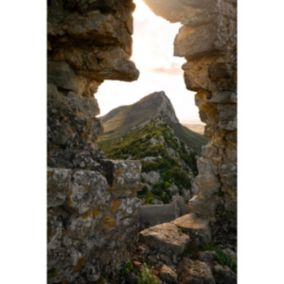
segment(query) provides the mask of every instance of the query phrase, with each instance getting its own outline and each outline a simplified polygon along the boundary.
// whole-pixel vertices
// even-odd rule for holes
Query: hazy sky
[[[101,111],[100,115],[104,115],[112,109],[121,105],[131,104],[137,101],[141,98],[155,91],[165,91],[174,106],[177,116],[181,122],[199,122],[198,110],[194,103],[194,92],[191,92],[186,89],[183,77],[183,72],[180,66],[185,62],[185,58],[173,57],[173,44],[175,36],[179,30],[180,24],[173,24],[154,14],[142,0],[134,0],[136,7],[134,15],[133,53],[132,58],[140,72],[139,80],[132,82],[110,81],[105,81],[100,87],[96,97],[98,100]]]

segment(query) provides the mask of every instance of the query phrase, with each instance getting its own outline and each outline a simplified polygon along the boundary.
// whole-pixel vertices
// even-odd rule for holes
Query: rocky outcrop
[[[214,284],[216,283],[209,266],[205,263],[198,260],[194,261],[188,258],[184,258],[178,267],[178,270],[180,281],[179,283],[184,284]]]
[[[137,209],[141,202],[135,197],[139,186],[140,163],[125,161],[105,161],[113,166],[113,170],[107,169],[107,174],[103,174],[98,171],[89,170],[58,168],[48,168],[48,269],[49,283],[61,283],[65,280],[69,283],[91,283],[98,280],[101,276],[102,271],[113,272],[120,269],[120,265],[124,261],[131,243],[129,237],[135,237],[138,231],[137,216]],[[107,179],[108,175],[113,175],[113,181],[111,185]]]
[[[131,105],[125,106],[121,106],[112,110],[107,114],[101,118],[102,123],[104,127],[104,135],[108,135],[110,132],[112,135],[121,136],[125,134],[133,129],[146,124],[152,120],[159,119],[176,124],[180,123],[179,122],[176,116],[175,111],[171,102],[167,96],[162,90],[161,92],[155,92],[146,96],[137,102]]]
[[[152,93],[144,97],[135,103],[131,105],[117,107],[105,115],[101,117],[101,120],[104,130],[102,134],[99,138],[100,141],[108,141],[113,138],[122,137],[130,132],[143,127],[153,121],[160,121],[167,124],[173,131],[175,136],[176,136],[190,148],[194,149],[195,152],[199,153],[202,145],[206,144],[207,141],[205,137],[194,132],[185,127],[181,124],[176,116],[175,110],[170,100],[164,91]],[[152,143],[156,143],[154,139]]]
[[[144,230],[140,233],[140,240],[150,248],[155,250],[156,252],[164,254],[170,257],[176,257],[181,255],[185,250],[190,240],[190,237],[182,232],[177,226],[171,223],[162,223],[164,224],[157,225]]]
[[[135,252],[131,255],[133,263],[138,265],[142,263],[148,267],[152,267],[152,275],[156,275],[164,283],[182,283],[186,284],[205,283],[209,284],[222,283],[236,283],[236,253],[229,248],[219,247],[211,243],[209,221],[201,218],[197,218],[195,214],[187,214],[172,221],[154,226],[143,230],[139,235],[139,242]],[[134,281],[133,283],[140,283]]]
[[[139,73],[134,64],[129,59],[131,55],[132,41],[131,37],[132,31],[132,12],[135,7],[131,0],[121,2],[116,0],[102,1],[50,0],[48,4],[48,152],[49,165],[56,166],[78,167],[77,163],[82,151],[89,151],[98,152],[94,142],[101,131],[100,121],[95,116],[99,114],[99,108],[93,95],[97,90],[100,84],[106,79],[132,81],[138,78]],[[98,153],[89,155],[91,159],[96,159]]]
[[[236,121],[236,104],[237,100],[236,87],[236,0],[187,0],[173,0],[164,2],[160,0],[144,0],[157,15],[161,16],[172,22],[179,22],[183,24],[176,37],[174,45],[175,55],[185,57],[188,62],[183,66],[185,82],[188,89],[196,91],[196,103],[199,108],[201,120],[207,124],[205,132],[211,141],[202,149],[202,156],[198,163],[198,175],[193,185],[195,195],[190,202],[191,211],[210,220],[213,225],[215,240],[232,243],[235,247],[236,241],[236,159],[236,132],[237,128]]]
[[[107,161],[95,142],[102,129],[100,122],[96,117],[99,113],[99,108],[94,95],[101,83],[106,79],[130,81],[137,79],[139,72],[130,60],[132,44],[132,13],[135,7],[131,0],[122,1],[114,0],[99,1],[65,0],[49,0],[48,5],[48,171],[48,283],[94,283],[101,278],[103,272],[114,276],[127,257],[128,250],[137,237],[137,209],[140,203],[135,194],[140,188],[140,178],[141,164],[136,161]]]

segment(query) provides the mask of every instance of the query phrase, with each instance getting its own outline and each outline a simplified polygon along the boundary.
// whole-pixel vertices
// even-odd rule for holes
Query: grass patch
[[[153,269],[149,268],[145,263],[141,268],[141,269],[138,275],[138,284],[159,284],[161,283],[157,276],[156,277],[152,270]]]
[[[203,248],[204,252],[205,250],[210,251],[215,251],[216,255],[216,261],[220,264],[225,266],[225,265],[232,269],[236,274],[237,270],[237,260],[235,257],[231,257],[224,253],[224,252],[220,247],[216,245],[211,243],[204,246]]]

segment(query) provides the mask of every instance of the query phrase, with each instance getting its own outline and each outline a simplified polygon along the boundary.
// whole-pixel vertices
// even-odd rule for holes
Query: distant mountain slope
[[[158,92],[145,97],[133,105],[119,107],[111,111],[101,119],[105,132],[99,139],[99,145],[109,158],[116,159],[131,159],[140,160],[142,164],[142,179],[144,186],[139,196],[146,203],[169,203],[176,194],[183,196],[187,201],[191,195],[191,185],[193,177],[197,174],[196,157],[200,151],[202,145],[206,144],[206,138],[188,129],[180,124],[175,114],[174,108],[164,92]]]
[[[163,91],[153,93],[143,98],[139,101],[131,105],[118,107],[101,118],[104,130],[104,134],[100,137],[100,141],[111,142],[111,140],[121,137],[133,129],[141,127],[152,120],[159,119],[169,125],[174,131],[176,136],[184,142],[189,147],[193,149],[200,154],[201,146],[207,143],[207,139],[203,136],[195,132],[188,129],[180,124],[177,118],[173,107],[170,101]]]

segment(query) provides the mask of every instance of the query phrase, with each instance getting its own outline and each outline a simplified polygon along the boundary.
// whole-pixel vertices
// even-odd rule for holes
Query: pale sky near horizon
[[[180,24],[173,24],[160,17],[156,16],[142,0],[134,0],[136,7],[134,14],[133,54],[131,60],[135,62],[136,66],[141,73],[137,81],[131,82],[113,81],[109,80],[104,82],[100,87],[96,96],[101,110],[100,115],[104,115],[114,108],[123,105],[128,105],[134,103],[143,97],[156,91],[165,91],[174,106],[178,119],[183,123],[201,123],[198,114],[198,109],[195,105],[194,100],[194,92],[187,91],[184,81],[181,67],[185,62],[185,58],[173,57],[173,47],[174,39],[180,27]]]

